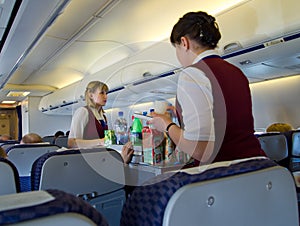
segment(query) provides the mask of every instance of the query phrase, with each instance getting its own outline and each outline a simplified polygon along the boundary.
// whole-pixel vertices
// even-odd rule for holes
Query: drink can
[[[104,141],[105,146],[110,146],[108,145],[116,144],[116,137],[114,131],[115,130],[105,130],[104,133],[105,134]]]

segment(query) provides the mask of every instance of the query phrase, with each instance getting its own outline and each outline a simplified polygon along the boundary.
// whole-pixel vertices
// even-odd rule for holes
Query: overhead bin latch
[[[275,39],[264,43],[264,46],[267,47],[279,44],[285,42],[283,38],[277,38],[279,39]]]

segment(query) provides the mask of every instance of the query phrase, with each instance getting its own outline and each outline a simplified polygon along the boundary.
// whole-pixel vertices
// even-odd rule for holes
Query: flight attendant
[[[176,145],[178,150],[182,151],[190,155],[193,161],[193,165],[206,164],[217,161],[222,161],[238,159],[256,156],[266,156],[261,148],[258,140],[254,135],[254,123],[252,113],[252,105],[249,85],[247,79],[240,69],[229,63],[221,58],[215,49],[221,37],[218,26],[214,17],[204,12],[190,12],[184,15],[174,26],[170,38],[170,40],[176,49],[177,58],[184,68],[179,76],[177,89],[176,110],[181,125],[174,124],[167,115],[153,113],[154,118],[150,121],[156,129],[167,132]]]
[[[86,86],[85,94],[86,106],[78,108],[75,112],[72,119],[70,131],[68,138],[68,148],[87,148],[91,147],[104,146],[104,131],[108,129],[106,116],[105,116],[103,108],[106,105],[107,99],[108,86],[104,83],[99,81],[92,81]],[[125,163],[129,162],[133,153],[133,147],[130,141],[123,146],[121,154],[123,158]]]

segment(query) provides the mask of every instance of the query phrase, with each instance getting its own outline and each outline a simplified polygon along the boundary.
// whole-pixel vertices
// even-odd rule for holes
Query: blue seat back
[[[285,168],[278,166],[274,166],[266,169],[227,178],[215,179],[208,182],[199,182],[190,184],[182,187],[176,191],[169,201],[164,212],[163,226],[200,225],[227,225],[236,226],[271,225],[275,226],[286,225],[295,226],[299,225],[298,210],[294,180],[289,171]],[[188,210],[184,211],[187,206],[188,204]]]
[[[19,175],[17,170],[15,166],[9,160],[2,158],[0,158],[0,195],[2,195],[20,192],[20,186]]]
[[[296,156],[300,157],[300,131],[294,131],[292,134],[292,156]]]
[[[46,136],[42,137],[43,142],[48,142],[49,144],[53,144],[55,136],[54,138],[54,135],[48,135],[50,136]]]
[[[162,225],[163,223],[164,213],[169,201],[176,191],[186,185],[199,182],[208,183],[216,179],[218,180],[222,178],[230,182],[232,179],[238,175],[242,176],[263,170],[268,168],[278,166],[274,161],[266,159],[260,159],[258,160],[251,160],[231,165],[228,167],[219,167],[194,174],[190,174],[186,172],[166,173],[158,176],[150,180],[143,186],[136,187],[131,196],[126,202],[122,211],[121,224],[122,226],[155,225]],[[296,200],[295,186],[290,184],[287,186],[292,186],[289,191],[295,196],[294,202],[293,204],[297,205]],[[190,210],[188,202],[181,210],[188,214]],[[250,195],[251,189],[246,186],[244,192],[245,196]],[[262,188],[265,189],[269,181],[265,176],[265,183]],[[234,197],[232,201],[233,202],[239,203],[239,199]],[[201,211],[198,212],[200,224],[201,222]],[[222,186],[217,186],[213,189],[221,189],[222,193]],[[181,216],[184,220],[188,220],[188,215],[185,217]],[[252,207],[251,212],[254,212],[255,207]],[[227,194],[227,190],[224,194],[224,199]],[[215,190],[210,190],[213,195]],[[222,207],[226,210],[226,204]],[[234,212],[232,212],[232,218],[234,218]],[[223,225],[231,225],[224,222]],[[246,203],[240,203],[242,205],[246,205]],[[259,199],[264,199],[263,197],[259,197]],[[186,221],[185,225],[189,225]],[[272,198],[276,199],[273,195]],[[215,216],[216,218],[221,216]]]
[[[294,130],[293,132],[292,130],[290,134],[289,134],[291,154],[290,163],[289,167],[291,171],[299,171],[300,169],[300,130]]]
[[[17,144],[19,144],[19,141],[15,140],[7,140],[9,141],[4,141],[4,142],[0,144],[1,148],[3,148],[6,152],[8,148]]]
[[[57,190],[49,190],[45,191],[40,191],[26,192],[15,194],[0,196],[0,225],[9,224],[26,226],[37,225],[41,226],[58,225],[87,226],[95,225],[104,226],[108,226],[107,222],[103,216],[90,205],[82,200],[82,199],[70,194]]]
[[[35,160],[41,156],[46,153],[53,152],[59,149],[59,147],[55,145],[49,144],[18,144],[20,145],[15,145],[7,149],[7,152],[8,158],[16,167],[19,173],[21,185],[21,191],[29,191],[31,190],[30,181],[31,171],[32,165]]]
[[[52,153],[48,153],[39,158],[33,165],[32,170],[32,190],[58,189],[81,197],[92,204],[99,211],[105,216],[110,225],[119,225],[122,207],[126,200],[125,187],[125,177],[123,160],[120,154],[115,150],[103,148],[97,148],[93,149],[69,150]]]
[[[258,135],[258,139],[261,145],[261,147],[269,158],[277,162],[281,161],[287,158],[288,158],[289,154],[288,145],[287,139],[285,135],[281,133],[269,133],[265,134]]]
[[[64,147],[67,148],[68,146],[68,136],[60,136],[56,138],[54,142],[54,144],[55,144],[60,147]]]

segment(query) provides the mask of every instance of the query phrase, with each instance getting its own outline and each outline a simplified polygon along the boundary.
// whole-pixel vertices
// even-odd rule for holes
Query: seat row
[[[279,164],[291,170],[292,172],[300,170],[300,130],[296,130],[283,133],[265,133],[257,135],[260,142],[262,148],[265,152],[267,156],[271,159],[275,161]]]
[[[56,138],[54,137],[56,136],[52,136],[48,135],[50,136],[44,136],[42,139],[42,141],[49,144],[53,144],[59,146],[60,148],[64,147],[66,148],[68,147],[67,142],[68,144],[68,136],[60,136]],[[4,141],[0,143],[0,146],[5,150],[10,147],[20,143],[18,140],[7,140],[9,141]]]
[[[118,188],[120,173],[111,172],[110,166],[115,168],[120,166],[118,153],[113,150],[103,150],[84,150],[80,155],[74,150],[66,155],[62,152],[55,154],[49,153],[49,158],[44,157],[40,163],[35,162],[36,165],[53,161],[49,166],[52,170],[55,165],[56,169],[50,179],[54,184],[42,187],[40,178],[40,190],[0,196],[0,224],[39,225],[52,225],[56,223],[60,225],[120,225],[124,226],[149,225],[177,226],[184,225],[299,225],[298,210],[294,179],[286,168],[279,166],[273,161],[263,157],[216,163],[208,166],[191,168],[175,172],[169,172],[155,177],[146,182],[143,186],[136,187],[130,197],[125,200],[120,208],[114,208],[119,203],[112,199],[117,196],[108,191],[105,195],[109,194],[108,202],[99,202],[100,192],[105,191],[103,182],[106,177],[108,181],[113,180],[112,186],[107,186],[111,191]],[[96,186],[98,181],[87,181],[92,169],[99,174],[102,181]],[[90,170],[86,172],[84,160],[90,164]],[[84,172],[74,171],[75,163]],[[68,185],[73,178],[77,179],[77,184]],[[73,192],[85,192],[87,193],[75,196]],[[59,177],[64,178],[68,181],[55,180]],[[100,157],[96,155],[101,152],[105,153]],[[63,184],[68,184],[65,192]],[[103,165],[95,168],[94,164]],[[5,164],[10,161],[4,160]]]
[[[89,204],[80,198],[68,193],[59,190],[49,189],[50,190],[18,193],[0,196],[0,225],[7,225],[30,226],[36,225],[37,226],[63,225],[84,226],[107,226],[109,225],[105,217]]]
[[[56,139],[54,135],[48,135],[50,136],[45,136],[41,139],[45,142],[47,142],[51,144],[54,144],[60,147],[64,147],[66,148],[68,147],[67,142],[68,144],[68,136],[64,135],[65,136],[58,136]]]
[[[14,183],[20,187],[12,191],[21,192],[39,190],[56,189],[61,190],[80,197],[90,203],[108,219],[111,225],[119,225],[121,209],[126,199],[125,186],[125,180],[123,160],[120,154],[116,151],[111,149],[101,148],[78,150],[71,150],[59,151],[58,146],[47,144],[36,144],[34,145],[18,145],[8,150],[8,157],[5,161],[9,162],[13,166],[16,177]]]

